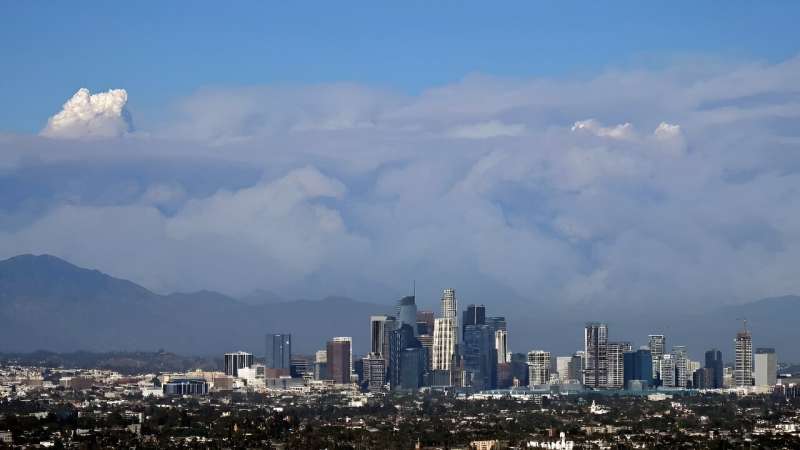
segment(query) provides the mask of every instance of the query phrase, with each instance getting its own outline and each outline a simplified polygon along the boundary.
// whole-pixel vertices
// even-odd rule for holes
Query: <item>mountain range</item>
[[[58,351],[149,351],[161,349],[186,355],[219,355],[227,351],[244,350],[263,356],[265,349],[265,335],[269,333],[292,332],[294,353],[311,354],[333,336],[352,336],[356,354],[369,350],[369,315],[391,313],[393,305],[362,302],[344,297],[330,297],[320,300],[284,300],[274,293],[259,291],[240,299],[210,291],[161,295],[131,282],[93,270],[82,268],[51,255],[19,255],[0,262],[0,352]],[[699,311],[671,311],[667,308],[647,314],[630,310],[589,311],[573,306],[543,308],[534,304],[527,309],[517,304],[507,306],[495,305],[488,314],[508,317],[510,350],[526,352],[535,348],[543,348],[557,354],[568,354],[581,347],[583,321],[608,321],[610,340],[631,340],[634,347],[646,343],[648,334],[666,334],[668,345],[688,345],[691,357],[700,358],[705,348],[720,347],[726,360],[732,359],[734,337],[740,326],[739,318],[746,318],[753,335],[754,347],[775,347],[780,360],[800,361],[799,337],[800,296],[786,296]]]

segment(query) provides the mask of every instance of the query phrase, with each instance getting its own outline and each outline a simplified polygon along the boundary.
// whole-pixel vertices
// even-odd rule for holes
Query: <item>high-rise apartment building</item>
[[[676,387],[680,387],[684,388],[687,386],[687,382],[690,378],[688,354],[686,346],[672,346],[672,353],[675,357]]]
[[[705,352],[705,367],[711,371],[703,376],[710,376],[710,381],[708,381],[706,388],[715,389],[719,389],[723,388],[723,364],[721,351],[717,349],[712,349]]]
[[[735,385],[741,387],[752,386],[753,382],[753,375],[752,377],[753,367],[752,336],[746,328],[737,333],[735,341],[735,354],[734,381]]]
[[[584,336],[585,350],[585,367],[583,373],[583,385],[590,388],[602,388],[607,386],[608,378],[608,333],[607,324],[595,322],[590,322],[586,324]]]
[[[291,334],[269,334],[266,338],[266,359],[267,367],[279,369],[290,369],[292,350],[291,351],[292,341]]]
[[[371,352],[363,359],[364,375],[364,383],[370,392],[374,392],[381,391],[385,384],[386,367],[384,358],[380,354]]]
[[[527,356],[528,360],[529,376],[529,386],[534,387],[532,386],[548,384],[550,376],[550,371],[551,357],[550,352],[539,350],[529,351]]]
[[[754,370],[755,385],[763,387],[775,385],[777,380],[777,359],[774,348],[757,348],[755,354],[755,372]]]
[[[630,342],[608,342],[608,374],[606,387],[610,389],[622,389],[624,386],[624,354],[631,351],[632,347]]]
[[[653,380],[659,383],[660,377],[660,362],[666,350],[666,343],[664,335],[649,335],[648,347],[651,353],[652,360]]]
[[[434,328],[432,358],[431,366],[433,370],[450,370],[453,364],[458,341],[458,329],[457,322],[455,317],[444,317],[435,319]]]
[[[352,364],[352,338],[348,337],[335,337],[327,342],[327,368],[329,379],[332,379],[335,383],[342,384],[347,384],[351,382]]]
[[[661,378],[661,382],[664,387],[678,387],[676,373],[676,359],[674,354],[663,354],[660,362],[661,366],[660,374]]]
[[[252,366],[254,362],[253,355],[250,353],[239,351],[232,353],[226,353],[224,356],[225,374],[231,376],[237,377],[239,369]]]

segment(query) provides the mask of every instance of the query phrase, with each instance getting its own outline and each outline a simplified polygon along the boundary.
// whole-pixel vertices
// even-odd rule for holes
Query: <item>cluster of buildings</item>
[[[370,350],[364,357],[355,358],[352,337],[334,337],[311,358],[292,355],[292,334],[271,334],[266,336],[266,356],[264,364],[256,364],[252,354],[243,352],[225,354],[225,375],[246,381],[247,386],[300,386],[312,379],[337,384],[357,384],[367,391],[435,389],[467,389],[472,392],[514,388],[524,388],[549,391],[610,390],[645,391],[655,389],[721,389],[725,388],[770,390],[777,383],[777,361],[774,348],[758,348],[753,353],[752,336],[745,326],[735,337],[735,362],[733,367],[725,367],[720,349],[706,350],[704,362],[690,360],[686,345],[673,345],[670,350],[664,334],[649,335],[646,345],[636,349],[629,341],[610,341],[607,323],[589,322],[584,327],[584,347],[570,356],[553,356],[549,351],[536,349],[523,353],[509,352],[507,323],[504,317],[488,315],[484,305],[470,304],[461,312],[454,289],[445,289],[442,294],[440,313],[418,310],[414,295],[400,298],[393,315],[375,315],[370,317]]]

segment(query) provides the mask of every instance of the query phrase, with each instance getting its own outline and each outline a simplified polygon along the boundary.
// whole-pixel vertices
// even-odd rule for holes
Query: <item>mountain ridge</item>
[[[127,280],[111,276],[97,270],[83,268],[55,256],[24,254],[0,261],[0,320],[8,326],[0,327],[0,352],[47,350],[54,351],[145,351],[163,348],[180,354],[211,355],[241,349],[264,355],[266,333],[293,333],[293,348],[298,353],[310,353],[322,347],[331,336],[352,336],[356,354],[368,351],[370,315],[391,313],[392,305],[370,303],[335,295],[318,300],[283,300],[266,291],[265,301],[244,300],[210,290],[158,294]],[[610,341],[635,336],[641,344],[648,334],[663,332],[668,335],[669,345],[689,344],[692,356],[699,359],[705,348],[720,347],[730,358],[733,337],[739,326],[738,317],[748,318],[754,337],[754,347],[777,347],[783,356],[800,359],[800,352],[785,344],[800,337],[794,322],[800,311],[800,296],[786,295],[719,307],[710,312],[661,312],[638,318],[629,313],[608,311],[603,315],[614,319],[610,324]],[[520,310],[516,304],[492,309],[492,315],[507,315],[511,350],[525,352],[532,348],[545,346],[555,353],[568,354],[580,348],[581,322],[591,320],[590,313],[566,309],[538,310]]]

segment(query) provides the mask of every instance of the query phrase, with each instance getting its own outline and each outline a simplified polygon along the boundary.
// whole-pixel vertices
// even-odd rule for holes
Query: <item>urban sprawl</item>
[[[0,371],[0,446],[97,448],[123,446],[158,447],[387,448],[721,448],[743,447],[796,448],[800,445],[800,384],[793,374],[780,374],[774,348],[755,348],[745,320],[732,341],[733,366],[724,363],[721,349],[706,350],[704,361],[690,360],[686,345],[667,346],[667,335],[649,334],[645,345],[636,349],[630,342],[610,340],[608,325],[596,322],[585,323],[583,348],[571,355],[555,356],[543,349],[514,354],[508,347],[508,328],[504,317],[488,316],[484,305],[470,305],[460,312],[455,289],[443,290],[440,313],[418,311],[413,294],[399,300],[394,314],[370,316],[370,351],[364,357],[354,357],[352,337],[333,337],[312,357],[293,355],[291,333],[267,334],[264,362],[258,362],[252,353],[241,351],[224,354],[224,370],[197,370],[180,373],[123,374],[95,368],[72,369],[5,364]]]

